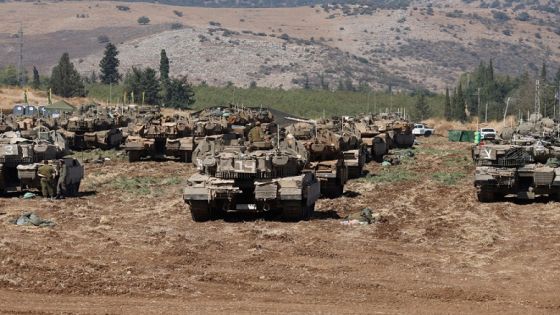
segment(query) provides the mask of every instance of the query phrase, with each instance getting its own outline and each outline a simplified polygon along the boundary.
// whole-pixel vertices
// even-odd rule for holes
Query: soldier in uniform
[[[66,191],[66,186],[67,168],[63,159],[61,159],[60,162],[59,175],[57,183],[56,190],[57,194],[56,195],[56,199],[65,199]]]
[[[50,198],[54,197],[54,193],[53,180],[56,176],[56,172],[53,166],[49,165],[47,161],[42,161],[43,165],[38,168],[38,175],[40,178],[40,182],[41,186],[42,194],[44,198]]]
[[[261,127],[261,125],[259,121],[257,121],[255,125],[249,132],[248,136],[249,140],[251,143],[255,142],[259,142],[264,141],[264,133]]]

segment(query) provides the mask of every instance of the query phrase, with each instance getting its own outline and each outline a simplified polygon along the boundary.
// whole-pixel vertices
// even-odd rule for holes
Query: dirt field
[[[194,171],[193,167],[173,162],[128,164],[113,152],[107,153],[112,160],[104,164],[88,164],[81,198],[52,202],[19,199],[16,195],[0,198],[0,313],[31,314],[56,313],[120,314],[157,313],[165,314],[204,313],[346,313],[413,314],[459,313],[558,314],[560,310],[560,239],[558,203],[540,200],[530,205],[511,201],[483,205],[476,202],[470,176],[472,171],[467,144],[451,144],[441,137],[431,137],[416,148],[416,158],[385,171],[378,165],[368,166],[371,176],[350,182],[343,198],[320,201],[316,215],[309,222],[289,223],[255,217],[232,217],[207,223],[194,223],[180,197],[182,181]],[[367,206],[382,214],[379,223],[362,226],[342,226],[340,218]],[[23,227],[8,223],[23,211],[34,211],[57,224],[52,228]]]

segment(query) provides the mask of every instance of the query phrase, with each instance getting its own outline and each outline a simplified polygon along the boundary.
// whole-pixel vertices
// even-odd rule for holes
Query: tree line
[[[99,64],[99,77],[94,70],[90,76],[85,77],[80,75],[71,61],[68,53],[63,53],[57,65],[52,68],[50,77],[41,78],[36,67],[33,67],[32,80],[29,85],[36,89],[44,88],[51,90],[53,94],[63,97],[86,97],[88,92],[85,84],[92,83],[99,83],[107,85],[123,83],[125,93],[130,101],[138,104],[159,105],[166,107],[183,108],[189,108],[195,101],[194,92],[186,77],[170,78],[170,63],[165,50],[161,49],[159,73],[151,67],[142,68],[134,67],[125,73],[124,77],[119,71],[120,60],[118,58],[119,53],[115,45],[108,43],[105,48],[104,54]],[[0,69],[0,85],[19,85],[18,71],[13,64]]]

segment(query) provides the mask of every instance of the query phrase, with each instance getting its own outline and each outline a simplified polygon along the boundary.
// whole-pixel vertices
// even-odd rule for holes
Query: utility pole
[[[540,84],[539,80],[536,80],[535,89],[535,102],[534,107],[535,105],[534,112],[535,113],[540,113]]]
[[[477,116],[481,117],[480,116],[480,101],[481,103],[480,96],[481,96],[480,91],[481,89],[480,86],[477,90]]]
[[[19,84],[22,88],[23,87],[25,83],[25,78],[23,60],[23,34],[22,23],[20,22],[18,34],[19,55],[18,58],[18,78]]]

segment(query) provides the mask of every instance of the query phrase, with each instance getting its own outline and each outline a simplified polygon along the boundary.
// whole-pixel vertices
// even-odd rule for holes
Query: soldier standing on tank
[[[56,199],[65,199],[66,191],[66,186],[67,168],[63,159],[61,159],[60,162],[59,175],[57,183],[56,190],[57,194],[56,195]]]
[[[42,165],[38,168],[38,176],[40,177],[40,181],[42,194],[44,198],[54,198],[54,193],[53,180],[56,175],[56,171],[52,165],[51,165],[45,160]]]
[[[249,140],[251,143],[256,142],[260,142],[264,140],[264,133],[261,127],[261,124],[258,120],[255,125],[249,132],[248,136]]]

